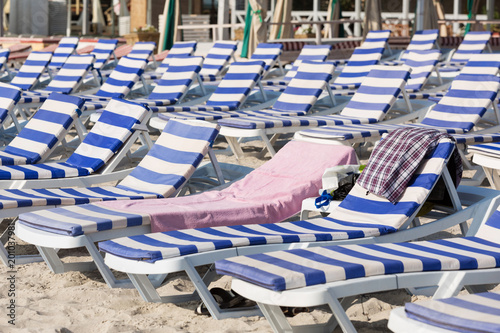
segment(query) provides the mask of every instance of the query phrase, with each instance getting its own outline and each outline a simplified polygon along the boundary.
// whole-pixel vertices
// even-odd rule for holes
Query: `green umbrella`
[[[164,19],[163,25],[160,29],[160,40],[159,51],[170,50],[176,40],[177,29],[180,19],[180,11],[179,4],[178,0],[167,0],[165,4],[163,15]]]
[[[265,24],[264,20],[266,16],[266,11],[261,2],[263,0],[249,0],[245,21],[244,35],[242,48],[241,57],[245,58],[249,58],[255,49],[258,43],[262,42],[266,42],[267,38],[267,33]]]
[[[476,16],[474,15],[477,13],[478,1],[474,0],[467,0],[468,19],[469,20]],[[470,31],[471,27],[471,23],[467,23],[465,29],[465,34],[466,34]]]

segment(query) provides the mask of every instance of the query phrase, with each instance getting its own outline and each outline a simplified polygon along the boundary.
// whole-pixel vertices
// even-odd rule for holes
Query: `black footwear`
[[[221,309],[235,308],[246,307],[252,307],[256,305],[256,303],[245,298],[233,291],[228,291],[221,288],[215,287],[211,289],[210,288],[210,292]],[[200,302],[196,309],[195,308],[195,313],[199,315],[211,315],[203,302]]]

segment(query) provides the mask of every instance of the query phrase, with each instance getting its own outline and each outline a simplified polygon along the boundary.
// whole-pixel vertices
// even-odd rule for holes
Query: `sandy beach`
[[[54,275],[43,262],[16,266],[13,271],[0,265],[0,306],[0,332],[38,332],[81,333],[148,332],[152,333],[187,332],[272,332],[271,327],[263,317],[252,317],[216,321],[210,317],[197,315],[194,312],[198,302],[190,302],[178,304],[165,304],[147,303],[142,300],[135,289],[109,289],[97,272],[71,272]],[[390,310],[407,302],[425,298],[421,296],[411,296],[403,290],[362,295],[354,301],[348,310],[349,315],[359,332],[389,332],[387,325]],[[160,293],[189,292],[195,290],[188,278],[182,272],[168,277],[167,283],[160,288]],[[308,313],[300,313],[291,319],[293,324],[310,324],[326,321],[330,314],[323,308],[317,308]],[[79,251],[60,251],[65,261],[80,261],[90,258],[83,250]],[[241,164],[253,167],[258,167],[271,157],[267,156],[261,159],[250,157],[240,160]],[[34,247],[18,241],[16,248],[17,254],[37,252]],[[212,285],[230,290],[231,282],[229,277],[221,277]],[[458,227],[442,232],[434,237],[449,237],[459,233]],[[15,318],[9,318],[10,309],[8,307],[11,299],[15,299]],[[234,157],[220,155],[219,160],[224,162],[237,163]],[[224,147],[224,143],[218,141],[216,148]],[[246,146],[261,145],[250,141]],[[15,293],[14,297],[9,296],[9,292]],[[14,319],[15,325],[8,323]]]

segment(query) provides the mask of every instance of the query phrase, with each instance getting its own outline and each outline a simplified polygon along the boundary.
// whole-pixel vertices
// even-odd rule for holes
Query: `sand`
[[[135,289],[109,289],[97,272],[69,272],[55,275],[43,262],[16,266],[13,273],[0,264],[0,332],[73,332],[78,333],[159,332],[163,333],[176,332],[272,332],[271,327],[263,317],[252,317],[216,321],[210,317],[197,315],[194,312],[198,302],[190,302],[178,304],[165,304],[147,303],[142,300]],[[389,332],[387,325],[390,310],[407,302],[425,298],[421,296],[411,296],[403,290],[363,295],[354,300],[347,312],[359,332]],[[160,288],[160,293],[187,292],[195,290],[185,274],[180,273],[168,278],[168,282]],[[308,313],[301,313],[291,319],[292,324],[309,324],[326,321],[330,314],[323,308],[317,308]],[[81,261],[89,258],[83,250],[62,251],[65,261]],[[263,158],[248,157],[241,160],[240,164],[257,167],[271,157],[267,155]],[[19,241],[16,247],[18,253],[35,253],[34,247]],[[11,298],[15,299],[15,325],[9,324],[9,302]],[[231,281],[229,277],[221,277],[213,285],[230,290]],[[441,233],[436,237],[448,237],[458,234],[458,227]],[[14,286],[15,298],[8,295],[11,283],[8,279],[12,274],[15,278]],[[219,160],[234,163],[238,163],[233,156],[219,156]],[[244,144],[254,150],[261,145],[254,142]],[[224,147],[224,142],[218,142],[215,147],[220,148]]]

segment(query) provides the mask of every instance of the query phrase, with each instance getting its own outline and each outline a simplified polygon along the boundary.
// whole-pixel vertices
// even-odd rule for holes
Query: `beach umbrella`
[[[278,0],[275,7],[273,16],[272,21],[274,23],[286,23],[291,21],[292,0]],[[272,25],[271,27],[269,39],[293,38],[292,27],[289,23],[284,25]]]
[[[177,38],[178,31],[177,27],[180,22],[180,13],[179,0],[166,0],[163,15],[163,22],[160,28],[160,32],[159,49],[161,51],[166,50],[170,50]]]
[[[479,2],[478,0],[467,0],[468,20],[475,19],[476,14],[477,14]],[[471,29],[471,24],[469,23],[467,23],[465,29],[465,34],[467,34]]]
[[[327,12],[327,21],[336,20],[340,19],[342,15],[341,14],[341,7],[340,0],[330,0]],[[334,23],[336,24],[331,24],[329,25],[330,29],[330,38],[337,37],[344,37],[344,29],[342,24]]]
[[[265,42],[267,41],[267,31],[266,26],[264,21],[266,16],[266,10],[263,4],[263,0],[249,0],[246,15],[244,33],[244,37],[242,47],[241,57],[249,58],[255,49],[258,43]]]
[[[101,34],[104,28],[105,22],[101,4],[100,0],[93,0],[92,3],[92,23],[96,25],[96,32],[97,34]]]
[[[363,37],[365,37],[368,32],[372,30],[382,30],[381,4],[380,0],[365,0],[365,11],[364,26]]]

